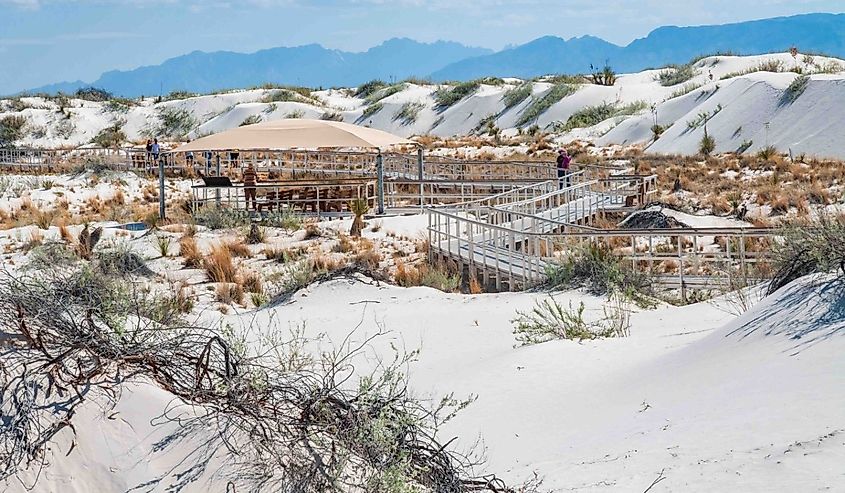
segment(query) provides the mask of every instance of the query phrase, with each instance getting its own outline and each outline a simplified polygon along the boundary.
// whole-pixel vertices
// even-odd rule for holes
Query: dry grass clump
[[[184,266],[188,268],[198,268],[202,266],[203,261],[202,254],[194,237],[186,235],[179,240],[179,248],[180,246],[179,254],[184,260]]]
[[[415,265],[409,265],[399,261],[394,274],[394,279],[397,284],[402,287],[425,286],[431,287],[446,292],[456,292],[460,286],[461,277],[456,265],[441,262],[434,264],[426,263],[422,263]]]
[[[362,247],[355,255],[353,259],[355,266],[367,271],[376,271],[382,259],[382,255],[373,247],[371,241],[369,247]]]
[[[241,284],[245,292],[252,293],[257,293],[259,294],[264,293],[263,282],[260,274],[255,272],[249,271],[243,277]]]
[[[69,245],[74,243],[74,237],[70,232],[68,227],[65,223],[59,226],[59,235],[62,240]]]
[[[305,233],[304,240],[308,240],[321,237],[322,236],[322,232],[318,225],[314,222],[311,222],[306,225],[305,229]]]
[[[236,283],[238,271],[232,259],[232,254],[227,245],[223,244],[212,246],[210,253],[202,261],[203,268],[206,272],[208,278],[211,282],[226,283]]]
[[[215,290],[215,296],[216,300],[222,303],[229,304],[236,303],[242,305],[244,302],[244,289],[240,284],[234,283],[220,283]]]
[[[304,247],[296,248],[264,247],[263,252],[267,260],[273,260],[282,263],[294,262],[303,256],[306,252]]]
[[[332,272],[338,270],[344,266],[344,262],[330,255],[327,255],[322,252],[318,252],[309,258],[309,264],[312,270],[317,272],[326,273]]]
[[[230,251],[230,253],[236,257],[245,258],[252,258],[252,252],[249,247],[249,246],[244,243],[243,240],[232,240],[225,244],[226,248]]]
[[[338,253],[347,253],[352,252],[355,248],[355,244],[348,235],[340,234],[338,237],[338,242],[333,246],[332,251]]]

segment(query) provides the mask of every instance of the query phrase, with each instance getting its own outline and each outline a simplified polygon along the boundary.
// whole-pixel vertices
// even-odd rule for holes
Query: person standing
[[[249,162],[242,173],[242,179],[244,187],[245,202],[248,210],[251,202],[253,211],[257,209],[256,186],[258,180],[256,171],[253,166],[252,162]]]
[[[145,155],[145,161],[148,166],[150,163],[152,152],[152,140],[148,139],[146,143],[145,150],[146,154]]]
[[[151,148],[151,152],[153,160],[153,163],[157,165],[159,161],[160,153],[160,146],[158,142],[157,137],[153,142]]]
[[[570,177],[570,167],[572,159],[565,148],[561,148],[557,157],[556,163],[557,167],[557,174],[559,185],[559,189],[563,189],[565,184],[566,187],[571,186]]]

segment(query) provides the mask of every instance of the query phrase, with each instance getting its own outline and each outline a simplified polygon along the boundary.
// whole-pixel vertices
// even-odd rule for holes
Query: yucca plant
[[[361,233],[365,226],[363,217],[369,210],[369,204],[367,200],[363,198],[358,198],[350,201],[348,205],[350,210],[354,215],[354,217],[350,231],[350,236],[355,237],[361,237]]]

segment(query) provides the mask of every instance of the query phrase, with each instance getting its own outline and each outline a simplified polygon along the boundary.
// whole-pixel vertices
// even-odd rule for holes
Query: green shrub
[[[768,161],[778,154],[777,148],[771,145],[768,145],[759,150],[757,154],[758,158],[764,161]]]
[[[547,281],[547,287],[554,289],[564,288],[568,289],[584,287],[592,294],[599,295],[615,292],[619,292],[636,297],[637,293],[646,293],[650,291],[651,282],[647,274],[633,270],[628,262],[624,262],[621,258],[613,254],[611,250],[598,244],[594,244],[574,249],[570,256],[560,263],[549,266],[546,271]]]
[[[389,86],[385,87],[372,93],[365,97],[365,101],[370,105],[372,105],[382,100],[400,92],[406,88],[406,83],[399,83]]]
[[[410,102],[410,101],[403,104],[400,108],[394,115],[393,120],[400,120],[403,125],[409,125],[415,123],[419,113],[425,106],[422,102]]]
[[[284,229],[290,231],[295,231],[302,228],[302,218],[299,216],[288,211],[272,211],[264,217],[262,222],[265,226]]]
[[[552,106],[560,101],[564,98],[573,94],[578,90],[579,86],[568,84],[558,84],[553,86],[541,95],[533,97],[531,102],[521,113],[516,123],[517,127],[523,127],[528,124],[535,121]]]
[[[11,115],[0,118],[0,147],[9,147],[13,145],[15,141],[20,140],[24,135],[24,129],[27,123],[26,118],[20,115]]]
[[[378,91],[386,87],[387,85],[384,81],[375,79],[365,83],[358,87],[354,95],[359,98],[367,98]]]
[[[122,129],[122,127],[125,122],[121,121],[114,123],[110,126],[101,130],[92,140],[92,142],[103,148],[117,148],[128,139]]]
[[[456,85],[438,88],[433,95],[435,102],[435,107],[441,111],[447,109],[463,99],[468,97],[475,93],[480,87],[481,83],[478,80],[460,83]]]
[[[845,216],[839,215],[822,214],[811,222],[797,222],[784,225],[781,230],[782,241],[774,243],[771,251],[774,274],[768,288],[768,294],[772,294],[780,288],[801,277],[815,273],[831,272],[845,267]]]
[[[112,99],[112,94],[102,89],[93,87],[88,87],[86,88],[81,88],[76,91],[74,95],[76,98],[94,102],[105,102]]]
[[[655,78],[662,86],[667,87],[674,86],[688,81],[698,74],[695,68],[691,65],[682,65],[680,66],[670,66],[659,72]]]
[[[207,227],[212,230],[223,229],[228,229],[248,226],[251,221],[248,211],[241,211],[227,208],[210,206],[206,206],[194,212],[194,219],[196,223]]]
[[[531,96],[533,87],[533,82],[524,82],[516,86],[509,89],[503,94],[502,99],[506,110],[518,105]]]
[[[521,344],[526,345],[541,343],[557,339],[580,340],[586,340],[609,337],[623,337],[628,335],[630,323],[629,319],[630,311],[620,296],[612,297],[611,302],[604,308],[604,316],[595,322],[587,322],[584,318],[585,307],[582,301],[577,308],[573,308],[570,301],[569,307],[565,308],[550,296],[548,299],[538,300],[532,310],[526,312],[518,311],[517,316],[512,322],[514,326],[514,333]]]
[[[256,114],[257,115],[251,115],[244,119],[239,125],[240,127],[245,126],[256,124],[261,122],[262,120],[261,116]]]
[[[591,73],[590,78],[593,83],[597,85],[609,86],[613,86],[617,79],[616,73],[608,63],[606,63],[603,68],[600,69],[591,65]]]
[[[180,139],[196,127],[197,123],[189,111],[174,107],[162,107],[158,109],[159,126],[155,130],[154,135]]]
[[[383,107],[382,103],[375,103],[366,107],[363,111],[361,119],[365,119],[370,117],[381,111]]]
[[[705,131],[703,136],[699,143],[699,152],[704,155],[708,156],[714,152],[716,145],[715,138],[709,135],[705,126]]]
[[[803,94],[807,87],[809,82],[809,77],[806,75],[800,75],[793,80],[793,81],[787,88],[782,95],[778,104],[781,106],[791,105],[793,103]]]
[[[586,107],[574,113],[567,121],[563,128],[563,131],[569,131],[576,128],[583,128],[590,127],[611,118],[619,116],[628,116],[648,108],[648,104],[643,101],[638,101],[625,105],[612,104],[607,102],[594,106]]]

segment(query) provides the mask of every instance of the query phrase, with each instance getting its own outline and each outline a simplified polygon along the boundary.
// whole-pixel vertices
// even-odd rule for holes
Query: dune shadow
[[[787,292],[775,293],[776,299],[770,309],[761,311],[725,336],[737,336],[744,338],[761,331],[766,336],[784,336],[795,342],[787,351],[793,356],[810,347],[838,335],[845,336],[845,279],[838,278],[804,283],[786,288]]]

